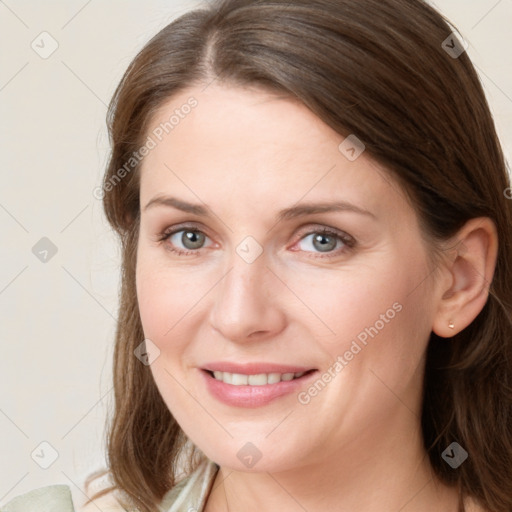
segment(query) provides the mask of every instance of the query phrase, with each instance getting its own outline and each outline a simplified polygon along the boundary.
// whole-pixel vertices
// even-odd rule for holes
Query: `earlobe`
[[[492,281],[496,264],[498,242],[497,231],[494,223],[490,218],[482,217],[469,220],[457,234],[454,238],[456,255],[444,263],[451,279],[451,285],[444,289],[440,289],[432,330],[440,337],[451,337],[464,329],[476,318],[487,302],[490,285]]]

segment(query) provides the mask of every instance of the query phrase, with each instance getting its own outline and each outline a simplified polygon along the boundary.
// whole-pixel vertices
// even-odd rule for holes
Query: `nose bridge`
[[[229,271],[225,277],[219,291],[217,304],[223,304],[228,307],[233,314],[240,309],[249,307],[260,309],[259,305],[263,306],[265,301],[265,284],[268,271],[266,268],[264,258],[261,256],[251,262],[247,261],[236,252],[230,257],[229,267]]]
[[[231,300],[238,298],[245,301],[257,300],[261,298],[268,271],[266,267],[267,259],[262,246],[254,237],[249,235],[244,237],[230,252],[228,259],[228,263],[230,270],[226,276],[222,294]]]
[[[247,246],[242,242],[231,255],[228,264],[229,268],[217,288],[211,315],[211,322],[214,328],[222,333],[225,338],[233,340],[241,340],[245,339],[255,332],[268,332],[277,330],[282,321],[281,314],[271,299],[268,286],[271,274],[266,267],[266,260],[262,252],[254,258],[254,247],[250,247],[251,242],[247,240]]]

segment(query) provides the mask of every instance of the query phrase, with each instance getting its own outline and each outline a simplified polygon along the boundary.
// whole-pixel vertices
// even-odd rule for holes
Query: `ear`
[[[433,321],[432,330],[440,337],[451,337],[466,328],[477,316],[486,304],[496,264],[498,245],[497,231],[494,223],[490,218],[481,217],[469,220],[457,233],[449,245],[454,248],[447,252],[452,254],[443,264],[443,272],[447,278],[442,280],[436,312]],[[455,328],[449,327],[450,322]]]

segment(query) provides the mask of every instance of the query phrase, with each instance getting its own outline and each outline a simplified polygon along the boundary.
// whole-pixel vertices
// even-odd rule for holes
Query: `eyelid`
[[[183,223],[175,224],[166,228],[162,230],[157,234],[158,240],[163,240],[161,239],[167,238],[178,232],[187,230],[189,231],[202,233],[207,237],[211,239],[212,238],[208,236],[206,227],[201,224],[197,225],[193,223],[188,223],[187,222]]]
[[[299,236],[301,240],[306,236],[316,233],[325,233],[335,235],[339,237],[344,243],[351,243],[355,244],[356,240],[349,234],[344,231],[328,226],[322,224],[318,224],[314,225],[309,224],[305,227],[301,228]]]

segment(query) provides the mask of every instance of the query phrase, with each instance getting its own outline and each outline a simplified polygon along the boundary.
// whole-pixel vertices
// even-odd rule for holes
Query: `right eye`
[[[180,226],[182,227],[164,231],[159,237],[159,241],[165,241],[168,249],[180,255],[187,255],[197,253],[199,249],[203,248],[206,239],[210,240],[203,232],[196,228]]]

